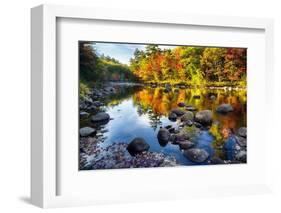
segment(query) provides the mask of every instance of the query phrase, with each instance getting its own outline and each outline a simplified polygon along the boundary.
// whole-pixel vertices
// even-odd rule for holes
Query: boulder
[[[79,132],[81,137],[85,137],[93,135],[97,132],[96,131],[94,128],[88,127],[82,127],[84,128],[80,128]]]
[[[233,111],[234,110],[232,106],[229,104],[221,104],[221,105],[217,107],[216,111],[219,113],[225,114]]]
[[[80,118],[83,119],[87,118],[89,115],[89,113],[83,111],[81,112],[80,113]]]
[[[161,128],[158,132],[157,137],[159,142],[162,143],[168,142],[170,137],[170,133],[167,129],[163,128]]]
[[[142,138],[138,137],[136,138],[135,138],[131,141],[127,147],[128,152],[133,156],[137,154],[141,153],[145,151],[148,151],[150,147],[149,144]]]
[[[177,117],[178,116],[174,113],[173,112],[169,113],[168,119],[172,121],[176,121]]]
[[[193,120],[194,118],[194,114],[190,111],[189,111],[185,112],[186,113],[182,116],[181,117],[181,121],[185,122],[189,120]]]
[[[172,113],[176,114],[177,116],[181,116],[185,114],[185,111],[180,109],[175,108],[177,109],[172,109],[171,112]]]
[[[207,153],[204,149],[192,148],[184,151],[184,156],[188,158],[190,160],[196,163],[202,163],[207,160],[209,156],[208,151]]]
[[[180,149],[185,149],[183,150],[189,149],[193,147],[194,147],[195,143],[192,142],[187,140],[188,141],[180,141],[179,143]]]
[[[104,112],[100,112],[95,115],[91,117],[91,121],[94,122],[100,122],[109,121],[110,117],[109,114],[108,114]]]
[[[213,115],[211,110],[202,110],[204,111],[200,111],[195,114],[195,121],[199,123],[204,126],[210,126],[212,123],[213,119]]]
[[[178,105],[180,107],[184,107],[185,105],[185,103],[183,102],[179,102]]]
[[[237,134],[242,137],[247,138],[247,128],[245,127],[241,127],[237,130]]]

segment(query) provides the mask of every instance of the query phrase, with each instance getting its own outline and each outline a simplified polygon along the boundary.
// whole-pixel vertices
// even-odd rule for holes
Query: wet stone
[[[81,137],[85,137],[93,135],[97,132],[96,131],[94,128],[88,127],[82,127],[84,128],[80,128],[79,132]]]
[[[196,163],[202,163],[208,159],[209,155],[205,150],[196,148],[192,148],[184,151],[184,156],[188,158],[190,160]]]
[[[229,104],[221,104],[221,105],[217,107],[216,111],[219,113],[224,114],[231,112],[234,110],[232,106]]]
[[[148,151],[150,147],[143,138],[137,137],[138,138],[134,138],[129,144],[127,148],[128,152],[132,155],[135,155],[141,153],[145,151]]]

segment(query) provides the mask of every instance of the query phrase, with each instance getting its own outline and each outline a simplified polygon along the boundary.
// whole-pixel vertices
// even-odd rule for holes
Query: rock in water
[[[184,111],[180,109],[172,109],[171,112],[172,113],[176,114],[177,116],[181,116],[185,114],[185,111]]]
[[[212,124],[213,114],[212,116],[212,111],[210,110],[202,110],[204,111],[200,111],[196,113],[195,117],[195,121],[199,123],[204,126],[210,126]]]
[[[221,105],[217,107],[216,111],[219,113],[225,114],[233,111],[234,110],[232,106],[229,104],[221,104]]]
[[[188,158],[190,160],[196,163],[202,163],[208,159],[209,155],[205,150],[196,148],[192,148],[184,151],[184,156]]]
[[[188,149],[192,148],[195,144],[193,142],[189,141],[180,141],[179,144],[180,148],[185,150]]]
[[[79,132],[81,137],[85,137],[93,135],[97,132],[96,131],[94,128],[88,127],[82,127],[84,128],[80,128]]]
[[[178,105],[180,107],[184,107],[185,105],[185,103],[183,102],[179,102]]]
[[[168,143],[170,137],[170,133],[167,129],[163,128],[161,128],[158,133],[157,136],[158,140],[161,144],[164,143]]]
[[[143,138],[138,137],[136,138],[135,138],[131,141],[127,147],[128,152],[133,156],[137,154],[141,153],[145,151],[148,151],[150,147]]]
[[[240,127],[237,132],[238,135],[242,137],[247,138],[247,128],[245,127]]]
[[[189,120],[193,120],[194,118],[194,114],[192,112],[189,111],[185,112],[185,114],[181,117],[181,121],[185,122]]]
[[[91,117],[91,121],[94,122],[101,122],[108,121],[110,118],[109,114],[102,112],[99,113]]]
[[[177,115],[176,114],[171,112],[168,117],[168,119],[172,121],[176,121],[177,117]]]
[[[165,126],[166,129],[168,129],[172,128],[172,125],[169,125]]]

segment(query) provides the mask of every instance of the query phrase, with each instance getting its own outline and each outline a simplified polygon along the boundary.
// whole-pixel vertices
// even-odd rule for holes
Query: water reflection
[[[152,113],[151,120],[157,122],[160,116],[167,116],[172,109],[177,108],[178,102],[183,102],[187,105],[191,105],[200,110],[209,109],[215,112],[216,109],[220,104],[227,103],[232,105],[234,109],[234,112],[224,116],[214,113],[214,119],[220,121],[222,129],[232,129],[234,130],[241,126],[246,125],[246,90],[238,89],[237,90],[211,89],[203,88],[205,89],[175,89],[169,93],[165,93],[162,88],[143,88],[136,92],[132,97],[134,105],[138,107],[140,112]]]
[[[125,87],[115,86],[117,93],[102,100],[106,103],[105,111],[109,114],[112,119],[108,124],[93,126],[101,132],[101,138],[103,141],[103,146],[107,146],[114,142],[122,142],[128,143],[136,137],[142,137],[150,144],[150,151],[159,152],[175,156],[178,162],[184,165],[193,165],[194,163],[185,158],[178,146],[170,143],[160,143],[157,139],[157,133],[161,125],[162,126],[170,125],[177,129],[179,126],[179,121],[173,122],[168,119],[168,115],[173,108],[178,108],[178,102],[184,102],[186,106],[193,106],[198,110],[202,110],[209,109],[213,111],[214,121],[209,131],[202,131],[197,140],[197,147],[206,150],[212,156],[216,156],[222,159],[231,159],[231,153],[223,151],[222,146],[232,132],[236,131],[239,127],[246,126],[246,90],[240,89],[228,89],[192,88],[184,89],[174,88],[169,92],[165,92],[163,88],[139,87]],[[227,103],[233,105],[234,112],[224,115],[215,114],[216,107],[223,103]],[[93,125],[88,121],[84,121],[79,124],[86,125]]]

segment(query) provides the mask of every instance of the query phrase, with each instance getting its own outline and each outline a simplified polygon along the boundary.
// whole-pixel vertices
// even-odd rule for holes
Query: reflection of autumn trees
[[[159,116],[163,115],[167,116],[171,110],[171,109],[176,108],[179,102],[183,102],[187,105],[193,105],[199,110],[209,109],[215,112],[217,106],[223,103],[228,103],[232,105],[235,110],[227,116],[221,116],[215,113],[214,114],[214,119],[220,121],[221,128],[234,129],[246,122],[246,90],[234,90],[230,91],[220,90],[198,89],[181,89],[176,92],[165,93],[162,88],[146,88],[134,93],[133,98],[134,104],[141,108],[143,112],[148,112],[150,109],[155,114]],[[210,93],[215,95],[216,99],[210,99],[209,96]],[[194,98],[195,95],[201,98]]]

